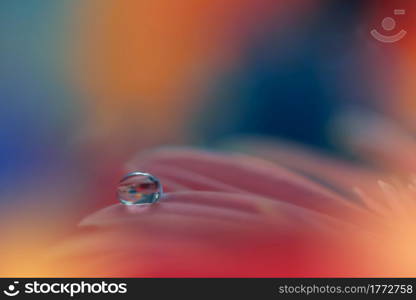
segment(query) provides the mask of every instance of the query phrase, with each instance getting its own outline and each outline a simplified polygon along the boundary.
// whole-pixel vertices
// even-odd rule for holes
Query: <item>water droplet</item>
[[[162,187],[159,180],[151,174],[139,172],[131,172],[124,176],[121,180],[118,186],[117,191],[118,197],[121,203],[128,205],[153,203],[159,200],[162,194]]]

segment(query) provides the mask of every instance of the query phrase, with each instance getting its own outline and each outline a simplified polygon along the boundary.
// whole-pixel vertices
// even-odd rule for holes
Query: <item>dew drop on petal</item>
[[[139,172],[131,172],[124,176],[121,180],[118,186],[117,190],[118,198],[122,204],[129,205],[136,205],[153,203],[159,200],[162,194],[162,187],[159,180],[151,174]]]

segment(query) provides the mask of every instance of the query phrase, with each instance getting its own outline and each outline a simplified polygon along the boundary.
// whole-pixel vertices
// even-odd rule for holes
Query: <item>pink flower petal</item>
[[[365,185],[371,182],[375,184],[380,177],[380,172],[372,171],[368,168],[352,162],[339,159],[312,149],[292,143],[273,139],[273,140],[257,138],[247,138],[233,141],[227,145],[237,149],[241,152],[246,153],[260,157],[287,167],[294,171],[305,175],[345,193],[351,193],[354,187],[358,186]]]
[[[355,206],[341,196],[303,176],[297,174],[285,168],[266,161],[243,155],[225,155],[188,149],[168,149],[154,152],[144,156],[140,156],[128,164],[128,170],[142,170],[178,183],[192,189],[194,185],[196,190],[221,191],[237,191],[277,200],[286,201],[299,206],[331,214],[342,211],[344,209],[354,209]]]
[[[282,230],[282,228],[303,228],[306,224],[308,228],[314,227],[327,230],[337,228],[350,226],[345,223],[312,210],[299,207],[283,201],[269,199],[247,194],[190,191],[184,192],[168,193],[157,203],[153,205],[135,206],[129,206],[118,204],[107,207],[85,218],[79,225],[84,226],[112,227],[137,228],[148,228],[152,231],[159,227],[163,231],[170,232],[176,228],[179,235],[186,236],[189,232],[212,231],[213,227],[219,225],[218,229],[231,228],[247,232],[242,228],[249,227],[255,231],[260,227],[264,227],[268,233]]]

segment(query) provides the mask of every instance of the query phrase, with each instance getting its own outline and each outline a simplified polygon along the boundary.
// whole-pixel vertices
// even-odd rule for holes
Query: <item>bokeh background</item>
[[[416,129],[416,103],[416,2],[411,0],[349,0],[286,0],[188,0],[176,1],[154,0],[91,0],[85,1],[30,0],[26,1],[0,1],[0,203],[3,260],[0,267],[8,274],[14,274],[37,263],[25,261],[23,252],[29,249],[33,251],[72,230],[72,225],[89,212],[115,201],[115,185],[123,173],[124,164],[136,153],[157,147],[187,145],[213,149],[222,148],[227,140],[243,136],[263,136],[298,142],[346,157],[351,155],[337,143],[336,120],[348,111],[383,114],[408,130]],[[406,9],[406,16],[396,16],[397,28],[408,30],[407,36],[397,43],[383,44],[371,37],[370,30],[375,28],[381,31],[381,19],[392,15],[395,8]]]

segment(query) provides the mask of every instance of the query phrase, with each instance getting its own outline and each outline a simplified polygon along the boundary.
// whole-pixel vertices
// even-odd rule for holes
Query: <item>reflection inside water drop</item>
[[[162,194],[162,187],[159,180],[155,177],[150,174],[146,173],[138,172],[131,172],[121,179],[117,191],[120,202],[126,205],[143,204],[153,203],[159,200]]]

